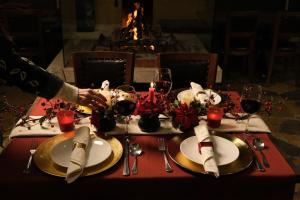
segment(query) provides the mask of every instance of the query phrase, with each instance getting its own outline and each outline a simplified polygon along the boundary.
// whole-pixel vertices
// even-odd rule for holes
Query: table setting
[[[72,110],[59,110],[54,118],[41,124],[37,124],[34,120],[30,120],[31,125],[18,126],[11,132],[11,138],[15,137],[44,134],[48,136],[55,135],[58,140],[66,137],[60,137],[59,134],[75,130],[75,133],[84,127],[88,129],[89,134],[94,137],[100,138],[104,136],[123,135],[127,135],[131,134],[136,135],[171,135],[169,134],[179,135],[174,137],[181,141],[177,146],[177,150],[173,150],[170,154],[171,159],[176,163],[182,166],[182,159],[178,159],[178,156],[202,166],[200,171],[210,173],[209,170],[201,170],[206,168],[205,159],[201,153],[201,148],[195,144],[197,143],[201,144],[203,139],[200,133],[204,133],[206,140],[212,140],[215,142],[204,142],[205,144],[210,143],[215,143],[215,148],[211,145],[208,157],[209,163],[214,160],[213,174],[217,177],[221,175],[237,172],[244,169],[250,165],[252,161],[252,153],[249,149],[240,154],[243,149],[239,149],[236,144],[231,142],[231,140],[238,140],[241,145],[247,148],[248,144],[233,136],[216,136],[214,132],[237,132],[244,131],[243,120],[229,119],[223,118],[224,114],[223,108],[217,105],[222,101],[220,94],[210,89],[203,89],[202,86],[194,82],[190,84],[191,88],[178,93],[175,102],[168,104],[166,97],[170,91],[169,87],[164,93],[156,92],[156,90],[163,90],[156,87],[154,82],[150,83],[149,91],[137,95],[133,87],[128,85],[120,86],[114,90],[110,90],[109,85],[109,81],[104,81],[99,91],[107,98],[107,108],[95,111],[88,111],[88,107],[76,106],[76,111],[82,112],[86,114],[90,113],[90,117],[79,118],[75,124],[74,113]],[[68,169],[68,158],[59,156],[63,151],[62,155],[67,154],[70,158],[72,142],[71,138],[52,146],[47,146],[52,149],[46,154],[54,164]],[[260,117],[253,115],[251,121],[258,132],[270,132],[270,130]],[[218,167],[239,161],[241,155],[242,159],[243,165],[232,171],[219,173]],[[110,123],[109,117],[115,117],[114,113],[120,114],[125,117],[125,124],[117,122],[114,118],[114,123]],[[82,174],[85,168],[90,168],[94,167],[90,163],[85,161],[80,169]],[[227,155],[236,155],[231,160],[224,163],[220,161]],[[129,146],[132,145],[125,142],[125,157],[129,157]],[[170,168],[166,154],[164,154],[166,168]],[[42,163],[46,161],[35,156],[35,162]],[[96,160],[98,164],[105,161],[111,154],[107,154],[104,160]],[[45,153],[41,150],[36,154],[43,158]],[[226,143],[231,144],[219,149],[225,139]],[[43,166],[43,170],[49,173],[62,175],[64,173],[59,173],[46,171]],[[90,151],[88,159],[97,151]],[[147,115],[147,121],[142,123],[142,119]],[[148,118],[155,118],[158,123],[151,121]],[[228,147],[231,151],[221,154]],[[123,148],[118,147],[118,152],[123,152]],[[187,139],[188,134],[196,135]],[[112,151],[109,143],[106,142],[108,147]],[[214,157],[214,149],[218,156]],[[211,131],[213,131],[213,136],[209,136]],[[91,141],[94,144],[101,141]],[[124,174],[129,174],[127,168]],[[207,114],[203,116],[203,109]],[[253,126],[248,124],[247,129]],[[88,149],[93,150],[95,145]],[[167,146],[164,151],[168,153]],[[170,108],[168,113],[166,107]],[[199,152],[195,153],[197,147]],[[117,161],[121,156],[116,157]],[[194,149],[189,149],[191,145]],[[31,119],[38,118],[33,116]],[[251,132],[256,129],[252,128]],[[170,88],[172,84],[168,84]],[[117,110],[115,113],[113,109]],[[193,170],[197,172],[200,170]]]
[[[50,178],[47,174],[60,179],[49,179],[54,182],[62,180],[69,185],[76,185],[88,181],[95,183],[95,187],[102,179],[116,185],[121,191],[119,183],[135,184],[158,181],[157,192],[161,181],[176,179],[177,184],[185,189],[184,180],[196,182],[208,191],[208,186],[202,183],[202,179],[212,184],[215,180],[220,182],[229,183],[236,179],[248,184],[253,180],[257,179],[268,182],[273,177],[287,181],[291,186],[293,181],[289,182],[287,177],[293,177],[293,171],[269,138],[271,130],[257,113],[251,114],[250,118],[242,119],[235,117],[244,115],[243,110],[234,108],[236,112],[228,112],[224,106],[223,97],[219,92],[208,89],[204,89],[196,83],[191,82],[191,88],[177,94],[174,101],[166,101],[168,92],[163,94],[156,89],[155,82],[149,85],[149,91],[135,92],[133,96],[122,92],[117,93],[106,87],[107,94],[111,95],[111,107],[115,104],[116,99],[113,95],[123,95],[118,101],[129,100],[135,104],[134,109],[122,112],[120,122],[118,114],[114,115],[116,123],[112,130],[102,131],[97,126],[99,118],[92,120],[93,112],[86,107],[78,105],[71,111],[75,112],[72,130],[62,131],[57,116],[39,123],[39,119],[44,116],[45,109],[42,105],[45,99],[39,98],[29,114],[29,119],[36,119],[37,121],[29,120],[29,125],[17,126],[11,131],[11,143],[1,158],[0,162],[11,162],[9,158],[21,153],[12,150],[20,146],[24,148],[19,165],[6,170],[7,174],[22,170],[28,162],[31,148],[35,150],[32,156],[31,176],[36,177],[30,181],[46,180]],[[148,114],[157,116],[160,123],[158,128],[154,130],[142,129],[139,123],[142,114]],[[229,97],[235,101],[239,95],[235,92],[231,92]],[[261,171],[256,163],[259,160],[265,171]],[[31,146],[36,137],[40,145]],[[277,183],[271,183],[273,189],[277,187]],[[140,191],[146,191],[144,187],[140,185]],[[0,166],[0,171],[5,169],[5,165]],[[167,105],[167,113],[163,106]],[[108,186],[102,186],[111,191]],[[104,113],[97,113],[98,117]],[[79,119],[75,114],[79,113]],[[16,124],[24,122],[21,120]],[[244,133],[247,127],[248,132]]]

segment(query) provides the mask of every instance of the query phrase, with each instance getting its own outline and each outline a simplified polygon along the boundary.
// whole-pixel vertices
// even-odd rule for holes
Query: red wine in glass
[[[262,89],[261,85],[253,84],[248,84],[243,87],[240,104],[244,112],[248,113],[249,115],[247,118],[245,133],[248,134],[248,131],[249,121],[251,117],[251,115],[259,111],[261,106]]]
[[[118,114],[125,116],[127,116],[133,113],[136,107],[136,103],[130,100],[128,100],[124,99],[126,100],[117,101],[116,104],[116,110]]]
[[[153,81],[155,84],[154,86],[156,91],[165,94],[163,95],[168,95],[172,87],[172,81],[171,70],[168,68],[158,68],[160,69],[156,69],[154,76]]]
[[[242,99],[241,102],[241,106],[244,112],[251,114],[253,114],[260,110],[261,104],[261,102],[255,99]]]
[[[161,80],[155,83],[155,85],[156,91],[164,94],[168,94],[172,86],[172,82],[170,81],[165,80]]]

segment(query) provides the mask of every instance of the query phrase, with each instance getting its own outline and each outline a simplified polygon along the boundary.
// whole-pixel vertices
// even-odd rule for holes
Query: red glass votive
[[[75,126],[74,125],[74,112],[70,110],[61,110],[57,112],[57,118],[60,129],[62,132],[66,132],[74,130]]]
[[[207,113],[207,122],[208,126],[212,128],[216,128],[220,127],[222,118],[224,113],[223,108],[217,107],[209,107]]]

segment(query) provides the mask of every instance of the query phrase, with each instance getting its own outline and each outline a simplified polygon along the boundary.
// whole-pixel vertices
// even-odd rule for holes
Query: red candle
[[[211,107],[208,109],[207,116],[207,123],[209,127],[214,128],[218,128],[221,124],[221,120],[223,116],[223,109],[218,107]]]
[[[66,132],[74,130],[74,112],[70,110],[62,110],[57,113],[57,118],[60,129],[62,132]]]
[[[151,83],[151,87],[149,89],[149,101],[152,102],[154,101],[155,88],[153,87],[154,85],[152,81]]]

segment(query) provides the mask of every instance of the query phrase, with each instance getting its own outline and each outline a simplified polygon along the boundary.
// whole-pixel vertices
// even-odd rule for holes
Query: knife
[[[124,164],[123,170],[123,174],[124,176],[128,176],[130,175],[129,162],[129,145],[130,139],[129,141],[129,136],[125,136],[125,144],[124,157],[124,161],[123,166]]]

